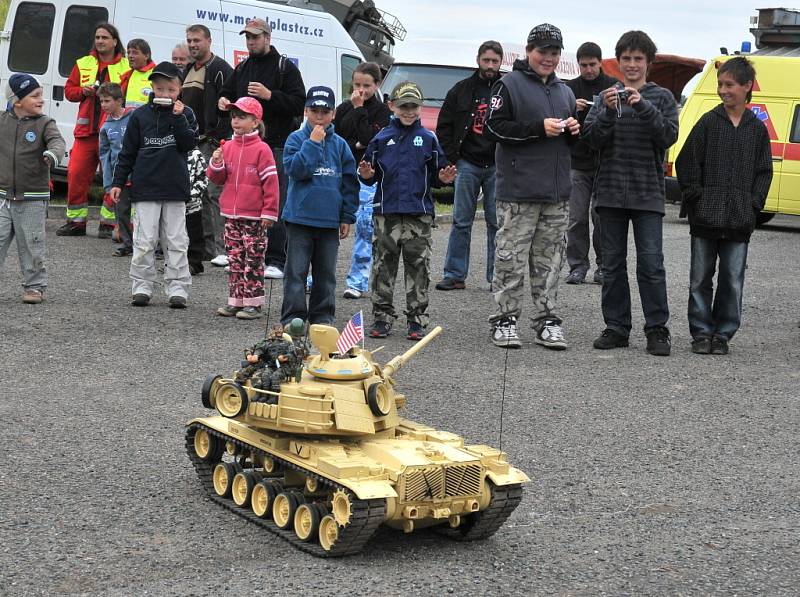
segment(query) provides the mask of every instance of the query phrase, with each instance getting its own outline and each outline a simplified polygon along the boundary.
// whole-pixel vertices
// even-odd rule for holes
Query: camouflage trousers
[[[431,233],[433,217],[429,215],[406,215],[402,214],[382,215],[373,216],[374,228],[372,251],[373,262],[370,279],[370,286],[374,320],[389,321],[398,318],[393,303],[394,287],[401,255],[403,260],[407,310],[404,312],[408,322],[415,322],[427,327],[429,318],[427,314],[429,285],[430,281]]]
[[[520,317],[524,296],[524,281],[526,269],[529,273],[533,310],[531,317],[533,327],[538,330],[546,320],[554,320],[560,324],[561,320],[555,313],[559,278],[564,256],[566,231],[568,223],[568,202],[546,203],[528,203],[508,202],[497,200],[498,231],[496,238],[496,250],[494,276],[492,286],[497,307],[495,314],[488,320],[492,323],[508,316]]]

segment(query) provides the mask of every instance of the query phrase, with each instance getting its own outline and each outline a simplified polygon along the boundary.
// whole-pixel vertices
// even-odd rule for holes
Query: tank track
[[[360,552],[368,540],[377,530],[385,518],[386,504],[384,499],[360,500],[345,487],[282,459],[272,454],[232,437],[218,432],[202,424],[195,423],[188,427],[186,435],[186,447],[187,453],[209,498],[223,507],[281,537],[300,550],[318,557],[338,557],[350,555]],[[343,527],[339,527],[339,537],[329,552],[313,541],[306,542],[299,539],[293,529],[279,529],[272,520],[259,518],[249,507],[245,508],[237,506],[232,500],[218,496],[214,490],[212,478],[213,469],[217,462],[209,462],[198,457],[194,449],[194,436],[198,429],[202,429],[225,442],[230,442],[248,452],[271,458],[286,468],[293,469],[316,479],[320,486],[347,492],[351,499],[352,516],[349,523]]]
[[[491,490],[492,495],[489,505],[485,510],[472,514],[464,520],[460,526],[454,529],[446,525],[435,528],[438,532],[452,539],[460,541],[471,541],[484,539],[493,535],[504,523],[520,503],[523,492],[520,484],[499,487],[492,485]]]

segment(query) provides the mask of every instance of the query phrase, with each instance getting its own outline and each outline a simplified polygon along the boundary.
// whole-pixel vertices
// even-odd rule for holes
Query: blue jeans
[[[598,207],[603,265],[602,312],[607,327],[627,337],[631,329],[631,303],[627,269],[628,223],[632,223],[637,256],[636,275],[645,321],[644,332],[666,327],[669,317],[665,270],[663,262],[662,233],[663,214],[657,212],[605,207]]]
[[[691,241],[690,291],[688,306],[688,318],[691,336],[695,339],[717,336],[727,341],[732,338],[740,326],[741,320],[743,288],[748,247],[748,243],[726,240],[709,239],[692,235]],[[719,269],[716,294],[713,293],[713,280],[717,262],[719,257]]]
[[[287,258],[284,271],[284,294],[281,312],[281,322],[284,326],[296,317],[313,324],[333,324],[335,319],[336,264],[339,242],[339,230],[286,223],[287,249]],[[313,277],[313,285],[306,305],[306,282],[310,266]]]
[[[457,162],[458,173],[455,182],[455,189],[453,213],[453,222],[449,238],[444,268],[444,277],[462,281],[466,279],[469,267],[471,235],[480,190],[483,189],[483,202],[487,236],[487,257],[486,280],[491,284],[495,257],[495,237],[498,229],[496,214],[495,191],[495,166],[487,167],[477,166],[462,159]]]
[[[376,190],[376,186],[368,186],[361,183],[359,198],[359,205],[356,215],[355,235],[352,252],[351,266],[346,279],[347,287],[366,293],[369,289],[369,279],[372,261],[373,211],[372,203]]]

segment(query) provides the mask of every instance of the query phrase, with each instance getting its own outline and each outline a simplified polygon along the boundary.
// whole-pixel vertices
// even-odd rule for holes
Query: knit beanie
[[[13,103],[20,101],[37,89],[41,87],[38,81],[31,75],[23,73],[15,73],[9,78],[6,90],[6,99]]]

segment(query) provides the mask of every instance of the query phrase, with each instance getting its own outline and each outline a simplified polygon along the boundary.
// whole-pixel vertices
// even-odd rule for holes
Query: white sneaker
[[[274,266],[270,265],[265,268],[264,273],[265,278],[274,279],[283,279],[284,275],[283,271],[278,268]]]
[[[552,321],[547,321],[539,331],[536,336],[535,343],[554,350],[565,350],[567,346],[563,331],[560,325]]]
[[[227,255],[220,254],[210,260],[211,264],[218,267],[223,267],[228,265],[229,263]]]
[[[496,322],[493,327],[492,340],[495,346],[503,348],[521,348],[521,342],[517,332],[517,326],[516,317],[512,316],[508,316]]]
[[[348,287],[343,293],[343,297],[349,299],[358,299],[362,297],[363,293],[359,290]]]

